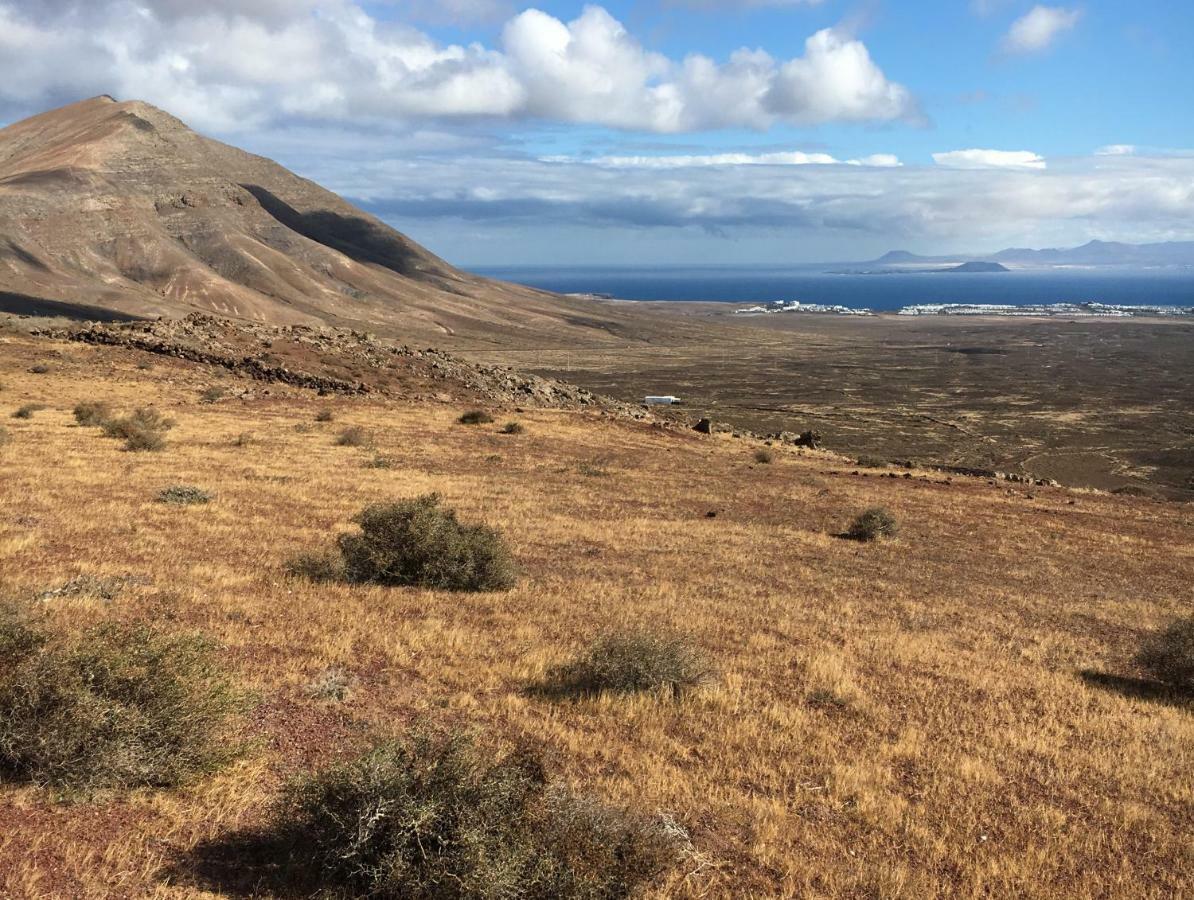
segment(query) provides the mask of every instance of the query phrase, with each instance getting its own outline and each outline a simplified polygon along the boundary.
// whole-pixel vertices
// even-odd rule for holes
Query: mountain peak
[[[350,324],[370,330],[390,326],[417,340],[472,334],[498,344],[534,324],[562,335],[609,338],[610,309],[464,274],[369,214],[271,161],[199,135],[170,114],[146,102],[101,95],[0,128],[0,311],[21,300],[46,300],[137,316],[173,316],[198,311],[275,324]]]

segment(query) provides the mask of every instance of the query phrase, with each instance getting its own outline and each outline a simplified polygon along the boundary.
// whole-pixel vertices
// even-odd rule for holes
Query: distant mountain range
[[[889,251],[871,264],[886,265],[939,264],[963,261],[981,261],[1018,265],[1053,266],[1071,265],[1090,266],[1112,265],[1163,266],[1179,266],[1194,265],[1194,241],[1134,244],[1093,240],[1079,247],[1042,249],[1010,248],[991,254],[956,254],[937,256],[918,255],[902,250]]]

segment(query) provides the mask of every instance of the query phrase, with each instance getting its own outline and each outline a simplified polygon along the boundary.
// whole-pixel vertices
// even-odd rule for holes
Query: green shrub
[[[101,401],[84,401],[77,404],[72,411],[78,425],[86,427],[103,425],[112,418],[112,410],[108,403]]]
[[[1137,663],[1158,680],[1187,691],[1194,691],[1194,616],[1174,621],[1171,625],[1149,636],[1144,642],[1137,656]]]
[[[501,434],[514,435],[523,433],[525,430],[524,426],[520,423],[515,421],[505,423],[500,430]]]
[[[285,570],[288,575],[317,582],[328,582],[342,580],[344,576],[344,563],[338,554],[325,553],[304,553],[291,558],[285,565]]]
[[[326,408],[321,410],[316,414],[315,419],[318,422],[330,422],[334,421],[334,414],[332,410]]]
[[[370,432],[366,429],[360,426],[351,426],[341,431],[337,438],[335,443],[339,446],[352,447],[368,447],[372,446],[372,437]]]
[[[754,459],[757,463],[764,464],[770,464],[774,458],[774,454],[769,448],[758,448],[754,454]]]
[[[41,411],[47,408],[45,404],[37,403],[29,403],[23,405],[12,413],[12,417],[18,419],[31,419],[34,413]]]
[[[125,450],[134,451],[160,451],[165,445],[165,434],[175,423],[153,408],[141,408],[122,418],[111,419],[103,424],[104,434],[108,437],[125,440]]]
[[[387,900],[609,900],[634,896],[670,868],[690,846],[682,829],[662,817],[653,820],[602,804],[549,781],[542,758],[529,748],[498,755],[460,734],[438,736],[417,732],[404,739],[385,743],[363,756],[293,783],[276,809],[278,827],[317,874],[315,880],[327,889]]]
[[[414,585],[441,589],[479,591],[508,589],[514,585],[516,578],[514,562],[508,548],[498,532],[484,525],[468,525],[458,522],[454,511],[440,506],[438,495],[432,494],[413,499],[370,505],[353,519],[361,528],[360,534],[344,534],[338,539],[346,577],[351,581],[398,585]]]
[[[542,682],[532,686],[531,692],[553,697],[577,697],[644,692],[658,692],[675,698],[707,682],[712,676],[712,669],[703,656],[679,636],[648,631],[604,635],[573,660],[549,670]]]
[[[882,507],[875,507],[866,510],[853,520],[846,533],[846,537],[855,540],[866,542],[874,541],[880,538],[894,537],[899,531],[898,523],[892,514]]]
[[[214,663],[211,643],[197,636],[160,634],[143,625],[107,624],[73,635],[52,634],[26,607],[10,602],[0,604],[0,655],[6,662],[0,670],[0,775],[52,786],[64,792],[86,794],[102,789],[175,786],[218,767],[235,756],[234,724],[244,700]]]
[[[468,411],[462,414],[457,420],[459,424],[465,425],[488,424],[494,421],[493,417],[488,413],[482,410],[477,409]]]
[[[157,502],[173,505],[196,505],[209,503],[214,498],[212,494],[198,487],[186,485],[175,485],[162,490],[156,497]]]

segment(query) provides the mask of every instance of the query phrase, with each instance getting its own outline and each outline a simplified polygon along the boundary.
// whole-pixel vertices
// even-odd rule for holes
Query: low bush
[[[353,682],[352,676],[340,668],[330,668],[323,672],[307,686],[307,693],[314,698],[328,701],[341,702],[348,698]]]
[[[368,447],[372,446],[372,437],[370,432],[366,429],[360,426],[351,426],[341,431],[336,440],[337,446],[352,447]]]
[[[200,394],[200,401],[206,403],[215,403],[226,396],[226,389],[220,386],[212,386],[203,390]]]
[[[23,405],[12,413],[12,417],[18,419],[31,419],[35,413],[46,409],[46,405],[39,403],[29,403]]]
[[[192,505],[207,504],[214,498],[212,494],[198,487],[187,485],[175,485],[162,490],[156,497],[157,502],[173,505]]]
[[[757,463],[764,464],[770,464],[774,459],[774,452],[767,448],[758,448],[754,454],[754,459]]]
[[[849,539],[865,542],[870,542],[882,538],[894,537],[899,531],[898,523],[893,515],[883,507],[875,507],[866,510],[857,516],[851,523],[845,534]]]
[[[108,403],[101,401],[84,401],[77,404],[73,410],[74,418],[79,425],[85,427],[102,426],[112,418],[112,410]]]
[[[383,456],[377,456],[363,463],[365,468],[374,469],[392,469],[395,464],[391,458]]]
[[[531,688],[531,692],[552,697],[589,697],[604,694],[625,694],[641,692],[656,692],[677,698],[707,682],[712,676],[712,669],[705,657],[679,636],[648,631],[637,631],[603,636],[573,660],[549,670],[542,681]]]
[[[125,450],[134,451],[160,451],[165,445],[165,434],[175,423],[153,408],[140,408],[128,416],[108,420],[103,426],[104,434],[108,437],[125,440]]]
[[[633,897],[674,865],[690,845],[682,829],[664,818],[651,819],[602,804],[549,781],[541,755],[528,748],[498,755],[460,733],[441,736],[420,732],[384,744],[357,759],[296,781],[275,810],[279,831],[286,833],[299,858],[316,871],[315,883],[326,889],[388,900],[591,900]]]
[[[34,374],[48,374],[51,370],[49,366],[44,364],[38,364],[30,367],[29,371]]]
[[[1174,621],[1171,625],[1147,637],[1137,655],[1137,663],[1158,680],[1186,691],[1194,691],[1194,616]]]
[[[241,448],[252,445],[254,441],[254,435],[250,432],[240,432],[231,442],[232,446]]]
[[[285,565],[285,571],[292,576],[318,582],[328,582],[342,580],[344,576],[344,566],[343,559],[336,553],[303,553],[291,558]]]
[[[465,425],[488,424],[494,421],[493,417],[487,412],[478,409],[465,412],[457,420],[459,424]]]
[[[525,430],[524,426],[520,423],[516,421],[512,421],[504,424],[500,430],[501,434],[514,435],[523,433]]]
[[[6,663],[0,670],[0,773],[7,777],[55,787],[67,794],[87,794],[104,789],[176,786],[218,767],[236,756],[235,723],[244,700],[214,663],[211,644],[200,636],[160,634],[143,625],[105,624],[75,635],[51,633],[42,620],[24,604],[0,601],[0,656]]]
[[[334,421],[334,412],[330,409],[322,409],[316,414],[315,419],[318,422],[330,422]]]
[[[351,581],[398,585],[413,585],[440,589],[476,591],[506,590],[517,581],[513,559],[500,533],[486,526],[459,523],[453,511],[440,505],[438,495],[432,494],[413,499],[370,505],[353,519],[361,528],[360,533],[340,535],[339,542],[346,578]]]

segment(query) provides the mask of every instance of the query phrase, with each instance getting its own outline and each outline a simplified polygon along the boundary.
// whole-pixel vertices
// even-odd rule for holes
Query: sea
[[[742,304],[794,301],[892,312],[906,306],[946,303],[1024,305],[1095,302],[1112,305],[1156,305],[1194,307],[1194,267],[1163,269],[1025,269],[994,273],[910,272],[883,274],[834,273],[866,266],[850,263],[779,267],[689,267],[494,267],[473,269],[481,274],[560,293],[598,294],[625,300],[660,301],[708,301]]]

